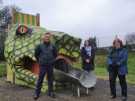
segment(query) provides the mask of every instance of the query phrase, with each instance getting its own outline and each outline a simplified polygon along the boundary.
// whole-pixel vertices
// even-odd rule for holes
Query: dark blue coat
[[[40,65],[43,65],[50,64],[54,63],[55,59],[57,56],[57,50],[55,46],[50,43],[42,43],[38,45],[35,49],[35,56]]]
[[[81,51],[82,65],[83,69],[89,72],[90,70],[94,70],[94,61],[95,55],[95,51],[94,47],[90,47],[92,48],[91,51],[91,56],[88,55],[85,49],[85,47],[82,47]],[[86,63],[86,59],[89,59],[90,61],[90,63]]]
[[[118,66],[118,74],[121,75],[126,75],[128,72],[127,65],[128,57],[128,53],[127,49],[123,48],[117,49],[114,49],[114,48],[110,50],[107,60],[108,67],[108,71],[110,72],[114,71],[112,70],[116,68],[111,66],[114,65],[114,64]]]

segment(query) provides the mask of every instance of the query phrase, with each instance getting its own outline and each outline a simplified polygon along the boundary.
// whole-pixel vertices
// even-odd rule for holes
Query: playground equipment
[[[49,32],[53,34],[52,38],[52,42],[55,44],[58,49],[59,54],[54,66],[55,67],[54,71],[54,75],[56,83],[58,82],[62,83],[63,82],[69,82],[72,86],[74,89],[75,87],[78,93],[78,96],[80,96],[80,87],[89,88],[94,87],[96,83],[96,79],[95,75],[91,72],[92,73],[88,73],[78,69],[75,69],[73,64],[78,61],[79,61],[80,55],[80,47],[81,39],[72,36],[68,34],[63,32],[51,31],[45,29],[38,26],[35,26],[36,22],[31,22],[30,25],[20,24],[12,24],[10,30],[9,28],[9,33],[7,39],[5,43],[5,55],[7,62],[7,81],[9,81],[15,84],[19,84],[28,86],[34,88],[38,76],[39,70],[39,66],[34,56],[34,50],[36,46],[37,45],[42,42],[41,39],[42,35],[46,32]],[[47,89],[46,79],[45,78],[43,85],[42,91],[46,91]],[[25,16],[21,15],[18,16],[24,16],[21,18],[25,18],[22,21],[26,20]],[[31,23],[35,25],[33,27]],[[31,20],[31,21],[35,21],[36,19],[35,20]],[[15,22],[18,20],[14,20]],[[35,18],[30,17],[33,19]]]

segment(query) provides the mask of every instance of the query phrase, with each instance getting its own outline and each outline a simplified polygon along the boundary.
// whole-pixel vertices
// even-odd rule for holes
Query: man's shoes
[[[122,95],[122,99],[121,97],[122,101],[127,101],[127,97],[123,96]]]
[[[110,97],[111,99],[115,99],[116,97],[116,95],[111,95]]]
[[[34,100],[36,100],[40,97],[38,95],[34,95],[33,99],[34,97]]]
[[[55,92],[52,92],[48,93],[48,96],[54,98],[56,98],[55,94],[53,93]]]

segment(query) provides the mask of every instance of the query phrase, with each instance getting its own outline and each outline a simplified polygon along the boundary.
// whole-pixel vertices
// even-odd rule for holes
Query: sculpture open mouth
[[[15,75],[17,79],[27,82],[29,84],[33,84],[34,85],[39,73],[39,66],[37,62],[38,61],[33,60],[32,57],[26,56],[21,57],[23,58],[19,58],[19,60],[15,62],[14,68],[15,72],[16,75]]]
[[[14,63],[16,63],[15,66],[17,68],[22,68],[30,71],[36,75],[40,74],[39,73],[39,69],[40,71],[39,67],[40,69],[38,62],[36,60],[29,56],[23,56],[22,58],[18,58],[20,59]],[[66,58],[65,56],[59,55],[55,62],[54,61],[53,66],[54,68],[64,72],[67,73],[71,70],[71,63],[70,59]]]
[[[40,69],[38,68],[40,68],[38,62],[36,60],[29,56],[22,56],[24,57],[17,59],[19,60],[14,63],[17,63],[13,66],[15,66],[16,73],[16,77],[21,80],[28,82],[31,84],[33,83],[34,84],[36,79],[37,79]],[[66,58],[65,56],[59,55],[53,66],[54,68],[55,81],[60,82],[64,82],[62,81],[68,82],[70,82],[65,79],[66,78],[63,78],[61,73],[58,74],[60,75],[56,75],[59,73],[55,71],[60,71],[64,73],[68,73],[67,74],[74,68],[71,67],[71,63],[70,59]]]

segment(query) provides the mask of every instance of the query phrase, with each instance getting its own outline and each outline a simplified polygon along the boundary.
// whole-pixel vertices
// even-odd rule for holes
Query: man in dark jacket
[[[57,56],[57,51],[56,47],[52,44],[51,44],[50,40],[51,36],[51,33],[45,33],[43,37],[43,43],[40,44],[36,47],[35,52],[35,56],[39,64],[40,68],[39,76],[36,87],[34,99],[38,99],[38,98],[40,94],[41,89],[44,77],[46,74],[47,72],[48,82],[48,96],[54,97],[53,88],[53,64]]]

